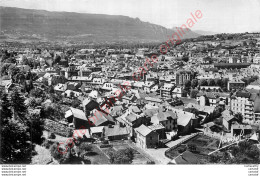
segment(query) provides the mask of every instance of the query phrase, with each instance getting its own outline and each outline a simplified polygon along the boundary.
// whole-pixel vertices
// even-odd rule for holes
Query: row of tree
[[[1,129],[1,154],[0,152],[1,159],[1,163],[29,163],[34,152],[34,144],[41,144],[42,140],[43,128],[43,122],[41,118],[28,113],[27,108],[24,103],[24,98],[19,90],[15,89],[14,91],[8,94],[1,92],[1,118],[0,123]]]

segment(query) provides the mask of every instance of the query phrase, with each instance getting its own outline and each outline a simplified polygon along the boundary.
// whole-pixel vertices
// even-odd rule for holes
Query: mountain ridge
[[[72,12],[53,12],[45,10],[24,9],[20,8],[0,6],[0,39],[12,38],[16,39],[47,40],[53,41],[57,40],[78,41],[103,42],[125,41],[134,42],[161,42],[168,40],[168,36],[171,36],[175,31],[156,24],[141,21],[139,18],[133,18],[121,15],[115,15],[95,14]],[[191,31],[190,33],[183,37],[188,38],[198,37],[200,35]]]

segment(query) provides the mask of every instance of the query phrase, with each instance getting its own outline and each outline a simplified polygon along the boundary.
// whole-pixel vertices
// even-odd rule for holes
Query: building
[[[126,127],[124,127],[120,125],[109,125],[104,127],[104,137],[109,140],[121,140],[128,139],[130,133],[128,128]]]
[[[187,91],[186,91],[181,87],[176,87],[172,92],[172,97],[187,97]]]
[[[228,84],[227,89],[230,90],[235,89],[235,90],[239,89],[243,89],[245,86],[245,82],[242,82],[244,81],[233,79],[235,80],[228,81]]]
[[[164,126],[166,130],[166,131],[170,131],[177,130],[177,114],[172,111],[166,111],[164,112],[160,111],[160,112],[151,117],[151,122],[154,124],[160,124]]]
[[[172,98],[172,92],[174,88],[174,86],[175,85],[166,83],[161,87],[160,92],[162,98]]]
[[[254,102],[254,119],[255,117],[254,121],[258,123],[260,123],[260,96],[259,93]]]
[[[192,72],[190,71],[181,70],[183,71],[178,71],[176,74],[176,85],[179,86],[183,86],[185,82],[189,80],[190,82],[192,79]]]
[[[146,126],[145,125],[141,125],[141,126],[135,129],[136,135],[137,133],[136,138],[136,144],[140,146],[142,148],[153,148],[158,146],[159,142],[159,134],[154,131]]]
[[[237,121],[233,114],[228,110],[226,110],[222,112],[223,121],[223,125],[227,130],[231,130],[231,126],[233,123],[233,122]]]
[[[246,122],[252,122],[254,121],[253,117],[254,109],[254,101],[256,97],[256,94],[251,94],[250,92],[242,91],[237,91],[230,99],[230,109],[234,114],[239,113],[240,113],[243,115],[245,123]]]
[[[237,135],[235,136],[242,135],[243,135],[243,136],[251,134],[252,130],[252,126],[251,125],[247,125],[235,123],[231,125],[231,134],[232,136]]]

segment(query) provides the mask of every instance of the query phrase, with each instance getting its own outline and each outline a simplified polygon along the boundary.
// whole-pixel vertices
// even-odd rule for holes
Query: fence
[[[170,152],[168,151],[173,150],[180,146],[180,145],[193,138],[202,132],[198,132],[196,133],[195,133],[188,137],[182,140],[179,141],[181,142],[179,142],[175,145],[165,151],[165,156],[171,159],[172,159],[172,158],[168,156],[167,152]]]

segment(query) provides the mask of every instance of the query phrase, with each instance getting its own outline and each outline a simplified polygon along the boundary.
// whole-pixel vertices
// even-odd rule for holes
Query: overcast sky
[[[190,12],[195,13],[196,10],[201,10],[203,16],[194,26],[191,30],[198,30],[211,31],[220,33],[227,32],[227,33],[260,31],[260,0],[0,0],[0,5],[4,6],[24,8],[35,9],[42,9],[52,11],[64,11],[86,13],[106,14],[115,15],[123,15],[131,17],[138,17],[140,20],[161,25],[168,28],[175,26],[180,26],[186,23],[187,19],[190,18]]]

